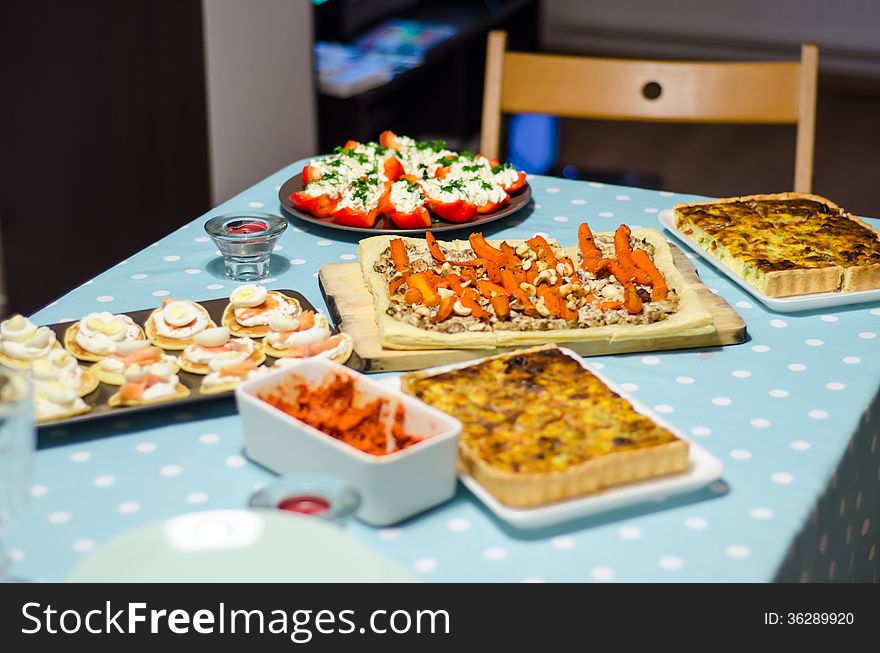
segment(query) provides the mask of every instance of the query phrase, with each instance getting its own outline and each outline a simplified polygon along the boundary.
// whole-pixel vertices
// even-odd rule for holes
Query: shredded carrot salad
[[[353,378],[337,374],[330,375],[317,387],[311,388],[305,379],[292,372],[276,386],[262,389],[257,393],[259,398],[297,419],[345,443],[369,454],[381,456],[406,448],[420,441],[424,437],[406,432],[403,427],[405,412],[403,405],[395,400],[381,397],[372,400],[358,392]]]

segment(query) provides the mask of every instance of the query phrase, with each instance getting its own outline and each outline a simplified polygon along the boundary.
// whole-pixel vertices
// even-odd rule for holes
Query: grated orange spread
[[[379,456],[407,448],[424,438],[405,431],[403,427],[405,412],[403,405],[387,398],[369,399],[357,391],[353,378],[335,373],[330,375],[317,387],[311,389],[306,380],[294,373],[290,373],[276,386],[262,389],[257,393],[259,398],[291,416],[337,439],[366,453]]]

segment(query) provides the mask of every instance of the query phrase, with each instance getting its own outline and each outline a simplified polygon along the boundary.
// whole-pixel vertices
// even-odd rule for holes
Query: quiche
[[[845,292],[880,288],[880,232],[822,196],[798,193],[781,193],[728,198],[715,201],[676,205],[674,211],[676,227],[702,249],[717,259],[758,290],[771,298],[826,292]]]
[[[486,241],[480,233],[472,233],[467,241],[439,242],[427,231],[424,239],[378,236],[362,240],[358,248],[362,275],[373,297],[382,346],[391,349],[488,349],[550,343],[649,339],[667,335],[695,335],[714,332],[711,316],[674,265],[668,243],[657,230],[620,227],[614,232],[593,234],[586,223],[578,228],[578,245],[567,249],[541,234],[527,240]]]
[[[639,411],[575,359],[555,347],[548,346],[505,353],[446,372],[421,371],[402,375],[402,390],[459,419],[464,426],[460,439],[460,465],[501,502],[516,507],[531,507],[597,492],[616,485],[686,471],[688,464],[689,444]]]

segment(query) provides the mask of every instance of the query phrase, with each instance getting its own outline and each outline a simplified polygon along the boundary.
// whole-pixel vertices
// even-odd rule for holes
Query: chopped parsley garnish
[[[460,179],[455,179],[439,186],[440,190],[447,193],[451,193],[455,190],[462,190],[464,181]]]
[[[416,183],[408,179],[404,181],[408,182],[407,183],[407,191],[411,193],[415,192],[420,190],[420,186]]]
[[[420,151],[428,150],[429,149],[435,152],[440,152],[446,148],[446,141],[439,139],[432,141],[417,141],[415,144],[415,148]]]
[[[509,163],[502,163],[492,167],[491,172],[495,175],[504,170],[511,169],[514,167]]]
[[[459,157],[462,158],[470,160],[474,160],[477,156],[475,154],[467,151],[463,151],[459,153]]]
[[[468,172],[474,172],[480,170],[483,166],[479,164],[475,164],[473,165],[464,166],[463,165],[462,170]]]
[[[481,184],[481,188],[485,190],[491,190],[492,186],[492,184],[486,181],[482,181]]]
[[[377,186],[378,182],[378,178],[365,177],[352,182],[352,198],[359,201],[365,205],[369,196],[373,191],[373,187]]]

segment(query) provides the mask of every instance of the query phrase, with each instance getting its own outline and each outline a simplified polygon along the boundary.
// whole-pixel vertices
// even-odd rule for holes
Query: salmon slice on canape
[[[326,358],[334,361],[343,364],[349,359],[353,351],[353,340],[347,333],[339,333],[323,340],[306,345],[301,345],[289,348],[282,357],[278,358],[275,365],[287,365],[294,361],[309,358]]]
[[[269,372],[269,368],[259,366],[243,352],[228,351],[212,358],[209,364],[210,370],[203,380],[199,392],[204,395],[218,394],[232,390],[241,383],[257,375]]]
[[[190,397],[190,390],[180,382],[175,370],[175,366],[165,361],[161,361],[145,366],[134,364],[130,365],[124,372],[125,382],[120,386],[118,391],[108,399],[108,404],[112,407],[125,406],[139,406],[173,401]]]
[[[145,323],[144,328],[148,339],[155,345],[165,350],[180,351],[193,342],[192,338],[197,334],[207,329],[216,327],[207,310],[198,303],[187,300],[169,299],[163,300],[162,306],[153,311]]]
[[[160,348],[150,344],[146,339],[122,343],[118,346],[117,352],[102,359],[90,368],[101,382],[111,385],[119,386],[125,383],[124,371],[132,365],[147,366],[160,362],[170,364],[176,373],[178,366],[177,358],[166,353]]]
[[[262,342],[267,355],[276,358],[284,357],[291,348],[306,346],[323,341],[331,336],[329,323],[327,318],[324,314],[311,311],[305,311],[299,315],[291,318],[273,318],[270,322],[270,330]]]
[[[179,365],[185,371],[202,375],[207,374],[211,371],[210,362],[223,354],[231,352],[241,353],[245,355],[246,359],[259,366],[266,358],[262,345],[248,338],[231,338],[229,327],[215,327],[194,336],[194,343],[186,347],[178,358]]]
[[[303,312],[298,300],[277,291],[270,291],[260,284],[248,284],[237,288],[230,294],[230,302],[225,309],[220,323],[229,329],[231,334],[242,337],[261,338],[269,333],[269,320],[275,317],[293,317]]]

